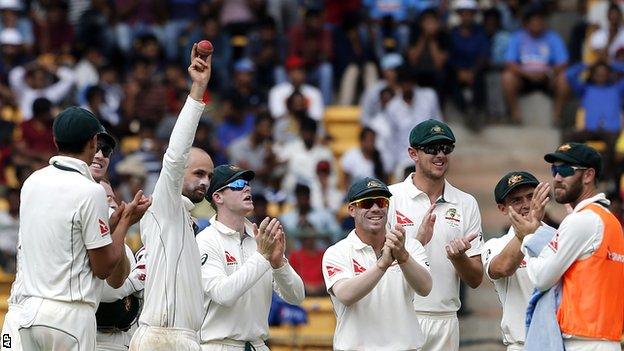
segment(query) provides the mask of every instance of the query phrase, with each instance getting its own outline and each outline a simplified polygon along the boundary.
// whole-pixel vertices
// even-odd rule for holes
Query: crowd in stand
[[[562,1],[476,0],[211,0],[0,0],[0,186],[9,205],[0,215],[0,250],[6,254],[0,264],[10,271],[16,244],[19,189],[24,179],[46,164],[55,150],[51,127],[56,112],[69,105],[79,105],[93,112],[122,145],[110,155],[110,180],[119,198],[128,201],[138,188],[150,193],[159,174],[165,144],[186,97],[188,53],[192,44],[206,38],[214,44],[213,75],[205,101],[210,104],[197,130],[196,145],[208,151],[217,165],[229,162],[257,172],[253,186],[257,219],[277,205],[288,236],[301,239],[292,255],[293,268],[305,271],[308,261],[321,261],[323,248],[341,238],[349,224],[340,211],[346,187],[354,181],[371,175],[386,181],[402,179],[406,167],[411,163],[406,152],[409,132],[414,125],[429,118],[444,120],[448,105],[454,106],[472,130],[491,123],[524,124],[518,96],[529,91],[539,90],[553,96],[552,124],[561,127],[568,139],[604,142],[613,197],[617,200],[624,155],[624,137],[620,139],[624,65],[624,1],[588,1],[578,9],[585,15],[567,34],[549,29],[548,19]],[[362,130],[359,136],[360,145],[336,159],[329,145],[332,139],[322,123],[328,105],[360,105]],[[324,292],[321,271],[300,272],[310,292]],[[564,106],[578,100],[583,123],[574,127],[565,121]]]

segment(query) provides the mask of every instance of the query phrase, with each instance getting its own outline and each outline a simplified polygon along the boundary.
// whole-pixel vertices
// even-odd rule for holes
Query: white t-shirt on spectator
[[[276,85],[269,90],[268,102],[271,115],[275,118],[279,118],[285,115],[287,111],[286,101],[294,91],[294,86],[289,82],[285,82]],[[300,87],[300,91],[306,99],[309,117],[317,121],[322,120],[324,112],[324,103],[321,92],[318,88],[305,84]]]
[[[614,59],[619,49],[624,49],[624,27],[620,28],[610,44],[608,42],[609,36],[608,29],[601,29],[592,34],[590,38],[590,44],[592,49],[597,50],[607,49],[608,56],[610,59]]]

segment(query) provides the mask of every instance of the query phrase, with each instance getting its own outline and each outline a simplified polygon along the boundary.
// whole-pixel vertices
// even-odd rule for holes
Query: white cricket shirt
[[[534,288],[529,278],[526,268],[526,262],[524,259],[514,274],[508,277],[496,279],[491,278],[489,274],[489,267],[491,263],[503,250],[511,240],[515,240],[515,233],[512,226],[506,235],[488,240],[483,246],[481,257],[486,275],[493,283],[503,309],[501,324],[501,328],[503,336],[503,341],[505,345],[511,344],[524,343],[525,339],[525,322],[527,305]]]
[[[87,250],[100,248],[112,243],[108,221],[108,208],[104,189],[94,181],[85,162],[74,158],[62,156],[55,156],[50,159],[50,165],[33,173],[25,182],[21,194],[20,217],[20,269],[22,280],[24,297],[37,297],[65,302],[83,302],[89,304],[95,309],[99,302],[104,281],[95,276],[90,266]]]
[[[444,194],[437,202],[437,206],[435,210],[436,218],[433,237],[425,247],[426,252],[429,259],[433,285],[430,294],[426,297],[414,296],[414,307],[417,312],[455,312],[460,308],[459,291],[460,280],[453,265],[446,255],[445,246],[454,238],[459,238],[475,233],[480,233],[471,243],[471,248],[465,252],[468,257],[480,255],[482,242],[481,218],[477,202],[473,196],[461,191],[445,181]],[[390,199],[390,204],[388,212],[388,224],[393,227],[397,223],[402,225],[406,232],[408,240],[414,239],[424,216],[431,205],[428,195],[415,187],[412,181],[413,172],[403,182],[391,185],[389,188],[393,195]]]
[[[287,303],[300,304],[305,296],[303,281],[288,263],[277,269],[272,269],[270,263],[258,252],[250,221],[246,221],[246,233],[242,234],[231,229],[213,217],[210,221],[211,225],[198,234],[196,238],[201,255],[202,267],[202,280],[204,295],[204,319],[199,336],[202,343],[227,339],[242,341],[259,341],[268,339],[268,316],[274,289]]]
[[[418,349],[423,345],[424,339],[420,330],[417,315],[412,306],[412,301],[415,293],[405,278],[399,265],[395,262],[385,273],[374,288],[362,299],[350,306],[344,306],[329,290],[340,280],[352,278],[375,266],[378,260],[373,248],[360,240],[353,229],[347,237],[327,249],[323,257],[323,272],[325,283],[333,304],[337,320],[333,347],[337,350],[411,350]],[[406,248],[414,260],[429,271],[427,256],[424,249],[416,239],[406,243]]]
[[[172,131],[169,144],[163,159],[163,166],[153,193],[152,204],[140,221],[141,238],[147,252],[146,259],[147,276],[145,281],[144,304],[139,324],[160,327],[173,327],[198,331],[201,326],[203,304],[199,253],[195,239],[190,211],[195,205],[187,198],[182,196],[183,176],[198,123],[204,108],[204,104],[188,97]]]

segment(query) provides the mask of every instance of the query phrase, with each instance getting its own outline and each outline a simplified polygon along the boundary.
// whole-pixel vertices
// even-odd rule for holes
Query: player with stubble
[[[205,105],[202,101],[211,73],[211,55],[200,56],[194,43],[191,53],[191,63],[188,70],[192,83],[189,95],[174,126],[163,160],[163,165],[153,193],[153,204],[140,223],[141,238],[146,250],[146,277],[144,293],[144,306],[139,319],[139,328],[133,336],[129,350],[200,350],[197,334],[201,326],[203,312],[203,295],[201,279],[200,255],[195,239],[196,226],[190,214],[195,205],[203,200],[211,179],[214,167],[211,159],[205,151],[192,147],[196,130]]]
[[[410,146],[407,151],[415,166],[415,172],[409,175],[403,182],[388,187],[392,193],[388,215],[388,222],[392,228],[397,224],[402,225],[406,232],[408,240],[419,240],[424,246],[430,261],[430,268],[433,279],[433,289],[427,297],[414,296],[414,305],[425,340],[422,350],[433,351],[451,351],[459,349],[459,330],[457,312],[461,304],[459,296],[460,278],[472,288],[478,287],[482,281],[483,269],[480,256],[482,242],[481,231],[481,218],[477,202],[474,197],[454,187],[446,179],[450,161],[450,154],[455,148],[455,137],[449,126],[443,122],[429,119],[415,126],[410,133]],[[433,238],[427,243],[418,233],[418,226],[424,218],[430,216],[435,220]]]

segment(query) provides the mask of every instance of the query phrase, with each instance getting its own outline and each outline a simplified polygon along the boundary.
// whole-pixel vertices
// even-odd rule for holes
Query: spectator
[[[16,29],[19,33],[27,52],[32,52],[34,41],[33,27],[31,20],[24,16],[21,16],[21,11],[24,10],[20,0],[0,0],[0,31],[10,28]]]
[[[68,21],[68,8],[67,3],[63,2],[51,1],[46,7],[46,16],[40,20],[35,22],[35,31],[37,42],[37,48],[41,54],[45,54],[49,53],[57,55],[71,55],[72,49],[74,42],[75,35],[73,27]]]
[[[404,62],[403,58],[400,54],[392,53],[384,56],[381,61],[381,66],[383,79],[364,91],[361,98],[360,105],[362,112],[360,119],[363,124],[369,123],[382,110],[381,101],[381,91],[386,88],[390,88],[391,92],[399,92],[400,88],[397,77],[397,70]]]
[[[295,207],[278,218],[284,227],[286,233],[290,236],[296,237],[303,230],[309,231],[311,228],[318,236],[326,236],[330,237],[333,243],[341,238],[341,230],[333,215],[322,208],[315,208],[311,207],[310,189],[307,185],[297,184],[294,191],[296,200]]]
[[[33,115],[32,119],[25,121],[20,124],[16,134],[15,143],[15,149],[13,157],[14,163],[19,166],[32,166],[36,169],[41,168],[47,165],[49,159],[56,153],[56,148],[52,132],[52,126],[54,119],[54,115],[52,109],[52,103],[47,98],[37,98],[32,105]]]
[[[598,58],[605,60],[607,59],[611,61],[620,61],[624,60],[624,27],[622,21],[623,20],[621,7],[616,4],[611,4],[609,7],[607,16],[608,20],[608,27],[599,29],[590,36],[590,44],[592,49],[597,51]]]
[[[413,6],[416,5],[416,1],[400,0],[364,0],[362,2],[369,19],[371,19],[373,23],[372,29],[377,47],[376,51],[379,57],[383,56],[388,53],[386,49],[391,48],[397,52],[403,52],[407,45],[410,37],[409,24],[409,19],[413,17]]]
[[[395,156],[391,153],[394,151],[386,146],[393,144],[394,140],[393,130],[391,130],[390,117],[388,114],[388,106],[395,96],[395,92],[391,88],[387,87],[380,91],[379,96],[380,94],[381,111],[371,120],[365,125],[371,128],[375,133],[375,137],[376,141],[375,146],[382,154],[381,158],[383,163],[385,173],[387,174],[393,171],[394,164],[393,164]]]
[[[563,72],[568,60],[567,50],[561,37],[555,32],[546,27],[545,14],[541,8],[532,7],[527,10],[523,18],[524,28],[514,33],[510,39],[509,45],[506,56],[506,67],[502,77],[503,88],[510,111],[511,118],[513,123],[521,123],[521,116],[518,101],[518,96],[522,91],[538,89],[542,89],[555,92],[555,100],[553,113],[554,123],[558,123],[566,94],[566,86]]]
[[[375,63],[376,60],[372,44],[365,35],[361,34],[359,18],[356,13],[351,13],[346,15],[342,24],[334,29],[334,50],[335,54],[334,65],[337,77],[341,77],[338,104],[343,105],[352,105],[356,96],[358,80],[361,79],[363,87],[366,89],[374,85],[378,78]]]
[[[164,19],[164,1],[140,0],[114,0],[114,6],[118,20],[115,26],[115,36],[117,40],[117,45],[125,55],[130,55],[135,39],[140,36],[147,33],[155,35],[164,41],[164,31],[159,23]]]
[[[166,0],[167,13],[169,14],[169,18],[163,27],[165,40],[164,43],[167,61],[177,61],[179,58],[178,51],[178,41],[182,32],[191,25],[192,22],[198,18],[198,13],[200,0]]]
[[[344,191],[343,191],[337,187],[337,180],[335,176],[332,176],[332,166],[330,160],[322,160],[317,163],[316,168],[316,177],[313,183],[310,184],[311,194],[311,202],[313,207],[318,208],[323,208],[335,215],[338,213],[343,204],[344,196]]]
[[[303,65],[306,69],[308,82],[316,83],[322,93],[323,100],[325,104],[331,104],[333,97],[333,69],[330,63],[333,59],[332,32],[325,26],[323,21],[322,12],[314,9],[308,9],[304,16],[303,23],[293,26],[290,31],[289,36],[289,55],[303,58]]]
[[[412,69],[408,67],[403,67],[399,74],[399,80],[401,87],[401,93],[390,102],[387,109],[388,123],[392,142],[384,147],[392,151],[387,152],[393,156],[392,161],[387,161],[392,165],[392,169],[401,168],[412,162],[406,151],[409,147],[409,135],[411,128],[419,123],[428,119],[442,120],[442,116],[436,92],[430,88],[419,87],[415,85],[417,73]]]
[[[448,51],[449,47],[449,41],[448,34],[444,31],[437,12],[433,9],[427,9],[419,15],[417,24],[414,28],[412,35],[412,42],[406,52],[406,63],[418,72],[418,79],[419,85],[431,87],[435,88],[439,95],[442,96],[443,85],[445,77],[444,69],[446,66],[449,55]]]
[[[502,28],[500,11],[495,8],[491,8],[484,11],[483,16],[483,22],[485,31],[489,41],[489,65],[497,68],[501,68],[505,61],[505,57],[509,41],[510,34]]]
[[[260,21],[258,30],[254,32],[250,33],[250,42],[247,48],[249,53],[246,55],[254,60],[256,68],[256,79],[260,92],[266,95],[274,85],[287,81],[287,76],[283,65],[286,55],[286,39],[278,33],[274,18],[266,17]]]
[[[302,120],[308,117],[307,112],[306,99],[300,91],[296,90],[288,97],[286,104],[288,113],[277,120],[273,129],[274,141],[281,146],[286,144],[289,142],[299,138],[300,134],[300,125]]]
[[[323,118],[324,110],[324,102],[320,91],[315,87],[305,84],[306,78],[306,73],[304,67],[304,62],[302,58],[297,56],[290,56],[286,61],[286,67],[290,81],[277,84],[269,91],[269,107],[271,114],[274,118],[279,118],[285,115],[287,111],[286,101],[291,94],[297,90],[303,94],[306,100],[307,110],[308,116],[314,120],[319,121]]]
[[[76,29],[76,36],[77,44],[81,47],[97,47],[107,57],[112,57],[115,48],[115,34],[113,25],[114,9],[108,0],[90,0],[90,6],[79,18]]]
[[[267,185],[270,174],[274,168],[276,163],[272,148],[272,133],[273,119],[267,111],[258,115],[254,122],[254,127],[250,134],[242,136],[234,140],[227,149],[229,163],[234,164],[242,168],[253,170],[255,172],[254,187],[255,191],[263,191]]]
[[[248,58],[244,58],[237,61],[234,65],[234,72],[232,85],[224,95],[239,101],[243,104],[241,108],[251,113],[256,113],[262,105],[266,105],[267,100],[266,95],[262,94],[257,88],[255,82],[255,66],[252,60]]]
[[[8,28],[0,31],[0,83],[5,83],[8,79],[8,75],[11,70],[16,67],[27,63],[29,59],[24,50],[23,39],[20,33],[16,30],[12,28]]]
[[[281,188],[289,193],[294,189],[295,184],[300,183],[309,184],[313,182],[316,176],[316,167],[319,161],[326,160],[332,161],[333,157],[331,150],[318,142],[316,121],[306,117],[301,123],[300,130],[300,138],[292,141],[277,149],[276,154],[279,161],[287,163],[287,170]],[[332,173],[331,177],[335,177],[335,173]]]
[[[165,117],[167,110],[166,88],[159,80],[155,79],[156,65],[143,58],[139,58],[135,62],[129,77],[125,84],[123,93],[124,97],[122,101],[122,111],[126,121],[124,121],[129,123],[134,120],[141,122],[150,121],[157,123]]]
[[[32,108],[34,100],[40,97],[45,97],[56,105],[68,96],[74,84],[75,76],[71,69],[57,66],[54,62],[47,60],[40,60],[37,62],[33,62],[26,65],[16,67],[9,72],[9,82],[18,104],[23,114],[24,120],[29,120],[33,114]],[[52,76],[58,78],[58,81],[51,83]]]
[[[300,248],[292,252],[289,256],[289,263],[297,273],[303,280],[306,296],[323,296],[327,295],[322,272],[322,260],[325,250],[318,247],[319,234],[315,233],[313,227],[306,230],[300,230],[298,237],[300,244]]]
[[[114,67],[109,64],[99,68],[99,86],[104,92],[104,104],[100,110],[104,120],[108,121],[115,128],[111,128],[116,132],[112,133],[118,137],[123,137],[122,130],[118,129],[121,123],[120,111],[120,107],[123,96],[123,90],[119,82],[118,74]]]
[[[238,138],[248,135],[254,128],[254,122],[255,116],[251,114],[247,114],[242,108],[242,101],[228,97],[221,102],[223,113],[223,121],[217,128],[216,133],[222,155],[224,161],[227,157],[227,150],[231,143]]]
[[[83,94],[88,86],[96,85],[99,81],[99,76],[98,69],[105,64],[105,58],[99,48],[95,47],[88,47],[85,51],[82,57],[74,67],[74,74],[76,78],[76,86],[80,99],[80,94]]]
[[[8,210],[0,212],[0,265],[3,271],[9,273],[14,273],[18,243],[19,220],[20,190],[16,188],[9,188],[7,191],[6,198],[8,201]]]
[[[452,86],[456,102],[464,116],[466,125],[473,129],[479,128],[481,120],[478,116],[482,111],[485,100],[484,71],[488,60],[489,43],[484,28],[475,22],[475,16],[478,11],[478,3],[474,0],[461,0],[456,2],[455,8],[460,19],[460,24],[452,29],[450,33],[451,45],[449,62],[454,72]]]
[[[342,157],[340,161],[344,175],[344,188],[349,188],[355,182],[367,177],[376,178],[385,181],[387,177],[381,155],[376,146],[376,134],[374,130],[368,127],[363,127],[359,135],[360,146],[348,150]]]

